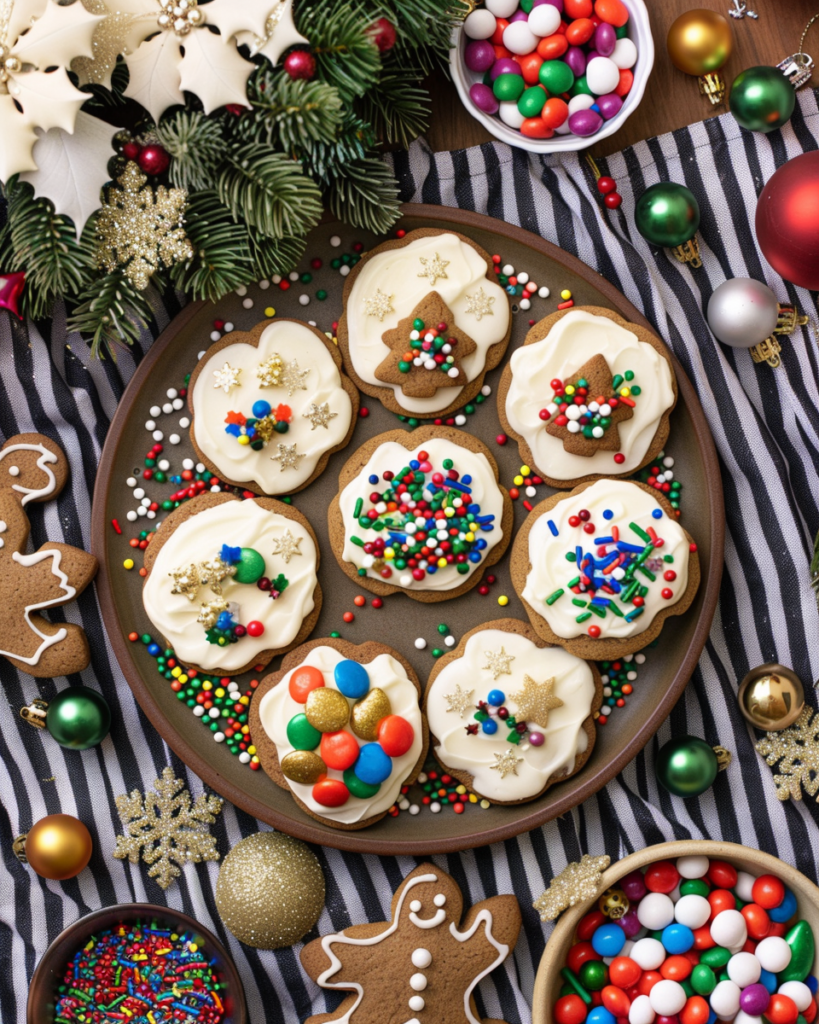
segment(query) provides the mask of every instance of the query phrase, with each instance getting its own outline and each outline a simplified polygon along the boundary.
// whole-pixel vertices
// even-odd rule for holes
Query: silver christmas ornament
[[[710,329],[719,341],[731,347],[746,349],[752,348],[771,336],[777,327],[779,312],[779,304],[773,291],[764,283],[748,278],[735,278],[724,282],[715,289],[708,303],[707,318]]]

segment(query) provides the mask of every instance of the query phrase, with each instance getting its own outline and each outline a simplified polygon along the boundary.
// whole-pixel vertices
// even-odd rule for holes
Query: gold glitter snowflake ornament
[[[466,296],[467,302],[465,312],[473,314],[479,322],[484,315],[494,315],[492,308],[491,308],[495,301],[494,296],[487,296],[484,292],[481,286],[475,294]]]
[[[778,764],[778,773],[773,776],[777,796],[780,801],[791,799],[801,801],[804,790],[810,797],[815,797],[819,788],[819,714],[806,706],[794,724],[785,730],[770,733],[756,744],[756,749],[771,767]]]
[[[364,303],[365,313],[369,316],[376,316],[381,323],[386,315],[394,312],[392,301],[394,297],[392,294],[386,295],[377,289],[374,297],[364,299]]]
[[[320,405],[312,402],[307,412],[303,413],[303,417],[309,419],[311,423],[311,432],[319,425],[329,430],[329,421],[339,414],[330,411],[329,407],[329,403],[325,402]]]
[[[493,680],[497,680],[500,675],[506,674],[511,675],[511,663],[515,660],[515,656],[506,654],[504,646],[502,646],[499,652],[485,651],[484,654],[487,659],[487,663],[482,669],[492,671],[493,676]]]
[[[279,386],[281,382],[281,377],[283,366],[283,361],[281,357],[278,353],[273,353],[256,368],[256,375],[262,388]]]
[[[562,911],[582,901],[596,897],[600,888],[602,872],[610,865],[610,856],[604,855],[595,857],[585,853],[580,861],[568,864],[560,874],[553,879],[548,889],[532,905],[540,913],[541,921],[554,921]]]
[[[221,369],[213,371],[213,375],[215,382],[213,386],[215,390],[222,389],[227,395],[235,387],[239,387],[239,376],[242,372],[241,368],[233,368],[226,361]]]
[[[275,556],[280,556],[287,565],[293,556],[301,556],[302,552],[298,549],[301,542],[301,537],[295,538],[289,529],[284,532],[280,539],[274,539],[273,543],[275,547],[272,553]]]
[[[193,801],[182,780],[176,779],[172,768],[165,767],[161,777],[154,782],[155,791],[142,795],[138,790],[116,797],[116,805],[125,834],[117,836],[113,857],[135,864],[141,859],[150,867],[148,873],[165,890],[181,872],[180,867],[188,863],[219,859],[215,837],[210,834],[208,827],[222,810],[223,801],[215,796],[202,794]]]
[[[564,705],[562,700],[553,695],[553,689],[556,681],[555,677],[549,678],[542,683],[538,683],[528,675],[524,674],[524,689],[519,693],[510,693],[509,699],[515,701],[518,709],[515,716],[517,721],[523,721],[536,724],[544,729],[548,727],[549,712]]]
[[[289,398],[297,390],[307,390],[307,385],[304,380],[310,372],[310,368],[303,370],[299,370],[298,361],[295,359],[283,367],[280,382],[281,386],[287,389]]]
[[[500,772],[501,779],[505,779],[508,774],[512,774],[517,776],[517,765],[523,762],[523,758],[518,756],[515,748],[511,747],[502,753],[492,752],[496,762],[489,767]]]
[[[444,694],[444,699],[448,704],[447,712],[453,711],[458,713],[459,718],[463,718],[465,712],[475,706],[472,697],[474,690],[464,691],[461,690],[460,684],[456,684],[454,693]]]
[[[417,276],[420,278],[428,278],[431,286],[435,285],[438,279],[449,279],[445,269],[449,265],[449,261],[442,259],[436,251],[432,258],[420,257],[420,261],[424,269]]]
[[[173,585],[170,592],[175,595],[182,595],[188,598],[189,601],[193,602],[197,594],[201,584],[198,568],[194,563],[186,567],[172,570],[169,574],[173,579]]]
[[[280,470],[283,472],[290,468],[297,468],[300,460],[304,458],[306,454],[297,452],[297,442],[289,445],[280,442],[277,445],[277,455],[271,456],[271,460],[279,462]]]

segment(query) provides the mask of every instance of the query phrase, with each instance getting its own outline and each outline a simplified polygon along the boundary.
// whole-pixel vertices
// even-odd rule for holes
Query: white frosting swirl
[[[506,336],[510,315],[508,299],[500,285],[486,279],[486,262],[472,247],[452,233],[421,237],[400,248],[385,250],[363,264],[352,287],[346,307],[349,353],[356,374],[366,383],[380,387],[391,387],[399,404],[410,413],[430,416],[450,405],[464,389],[457,387],[439,388],[431,398],[405,396],[399,385],[386,384],[375,376],[376,367],[391,353],[381,338],[384,332],[396,326],[400,320],[410,315],[421,300],[433,290],[439,294],[453,313],[455,324],[475,341],[477,348],[473,354],[464,358],[461,365],[470,383],[484,371],[488,349]],[[365,301],[379,292],[392,299],[393,310],[382,319],[366,313]],[[490,314],[479,317],[467,311],[468,297],[476,295],[481,287],[487,297],[494,298]],[[430,277],[418,277],[424,267],[420,258],[431,260],[437,255],[449,264],[445,267],[446,278],[440,277],[432,284]]]
[[[300,523],[262,508],[253,500],[225,502],[208,508],[180,524],[160,549],[143,589],[143,603],[148,617],[165,638],[182,664],[194,664],[209,672],[216,668],[232,672],[244,667],[264,650],[284,648],[296,638],[305,617],[314,609],[317,551],[311,535]],[[223,545],[253,548],[265,558],[265,575],[272,578],[283,572],[290,584],[276,601],[254,584],[240,584],[230,577],[222,582],[224,599],[239,604],[241,625],[257,620],[266,627],[260,637],[245,636],[224,648],[207,641],[203,624],[197,621],[201,606],[215,597],[210,588],[202,586],[194,602],[182,594],[172,594],[172,570],[210,559],[219,554]],[[301,554],[292,556],[289,563],[272,553],[287,530],[299,541]]]
[[[640,466],[649,450],[662,415],[675,404],[671,365],[649,343],[640,341],[634,333],[609,319],[578,309],[562,317],[542,340],[518,348],[511,356],[512,379],[506,396],[505,411],[510,427],[528,444],[536,467],[552,479],[571,480],[593,474],[628,474]],[[641,392],[635,403],[632,417],[619,424],[620,451],[626,458],[622,464],[614,463],[612,451],[599,451],[588,457],[572,454],[564,450],[562,439],[549,434],[539,416],[540,410],[547,406],[553,393],[550,383],[553,379],[568,380],[589,360],[597,354],[605,357],[613,376],[632,369]]]
[[[288,785],[296,796],[314,813],[331,820],[349,824],[383,813],[395,803],[401,787],[419,758],[423,747],[423,724],[417,690],[399,661],[390,654],[381,654],[369,663],[360,662],[369,674],[371,687],[380,688],[389,699],[392,713],[406,719],[414,729],[413,743],[406,753],[393,759],[393,771],[374,797],[365,799],[351,795],[341,807],[325,807],[312,797],[312,785],[288,781]],[[271,688],[262,698],[259,709],[260,719],[265,732],[276,745],[279,762],[295,749],[287,739],[287,724],[293,716],[304,713],[305,706],[293,700],[289,692],[289,680],[298,667],[306,665],[319,669],[324,676],[326,687],[338,690],[334,677],[335,666],[347,658],[334,648],[321,646],[311,650],[303,662],[289,671],[278,684]],[[343,779],[343,771],[327,770],[328,778]],[[360,747],[368,741],[355,737]],[[347,699],[351,709],[355,702]]]
[[[529,532],[528,555],[531,567],[521,596],[547,623],[557,636],[568,639],[586,635],[590,625],[599,625],[601,638],[624,638],[637,635],[648,629],[657,612],[679,602],[688,584],[689,541],[677,521],[668,518],[653,496],[631,482],[602,478],[580,493],[559,501],[554,508],[540,515]],[[567,560],[566,555],[580,545],[585,553],[599,557],[595,538],[611,537],[611,526],[619,528],[621,542],[641,546],[645,543],[629,525],[633,523],[647,533],[652,528],[665,543],[655,548],[651,556],[661,560],[670,555],[674,561],[656,568],[654,581],[637,571],[633,577],[649,590],[644,598],[644,611],[629,622],[625,616],[637,610],[630,603],[626,605],[616,596],[600,592],[600,596],[609,597],[624,613],[622,618],[608,611],[603,619],[595,615],[579,624],[576,619],[587,611],[573,603],[573,599],[587,600],[583,593],[573,594],[567,584],[578,575],[576,562]],[[583,531],[584,521],[578,526],[569,526],[569,518],[576,515],[586,509],[596,529],[592,535]],[[565,592],[549,606],[545,601],[560,588]],[[664,571],[677,573],[673,581],[663,580]],[[664,587],[674,592],[670,600],[662,597]],[[602,513],[608,509],[614,516],[608,520]],[[653,512],[659,509],[663,515],[655,519]],[[549,522],[559,531],[554,535]]]
[[[238,483],[257,482],[267,494],[288,494],[311,477],[323,454],[341,443],[349,430],[352,414],[352,403],[341,383],[341,376],[331,354],[308,326],[291,321],[274,321],[263,330],[257,347],[239,341],[216,352],[201,368],[193,389],[193,433],[197,446],[225,477]],[[266,446],[258,450],[239,444],[236,437],[225,432],[225,418],[231,410],[251,417],[253,403],[264,399],[275,409],[278,404],[290,405],[292,416],[289,431],[283,435],[275,434]],[[296,359],[300,371],[310,369],[304,380],[306,390],[297,389],[290,395],[285,387],[261,387],[256,374],[257,367],[274,353],[278,353],[286,365]],[[213,371],[220,369],[225,362],[241,371],[238,386],[225,393],[223,389],[214,387]],[[277,442],[297,446],[297,453],[305,456],[297,465],[284,470],[270,457],[277,452]],[[326,426],[313,426],[305,416],[314,402],[318,406],[327,403],[333,416]]]

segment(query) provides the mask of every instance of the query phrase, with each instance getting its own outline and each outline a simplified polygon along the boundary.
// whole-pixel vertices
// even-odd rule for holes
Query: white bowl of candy
[[[454,32],[449,66],[465,108],[499,140],[533,152],[548,153],[583,149],[616,132],[642,99],[654,62],[654,46],[645,0],[483,0]]]

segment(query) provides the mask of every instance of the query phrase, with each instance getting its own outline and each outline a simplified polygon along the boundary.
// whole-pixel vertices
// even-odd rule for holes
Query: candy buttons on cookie
[[[370,685],[368,673],[364,667],[355,661],[348,659],[338,663],[334,670],[334,679],[339,691],[347,698],[355,700],[361,699],[368,693]]]
[[[360,748],[359,756],[354,768],[355,774],[361,781],[371,785],[379,785],[388,778],[392,770],[392,761],[379,743],[367,743]]]
[[[323,672],[312,666],[306,665],[298,668],[292,673],[289,684],[289,694],[294,701],[300,704],[305,704],[311,692],[316,689],[325,686]]]

